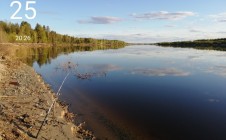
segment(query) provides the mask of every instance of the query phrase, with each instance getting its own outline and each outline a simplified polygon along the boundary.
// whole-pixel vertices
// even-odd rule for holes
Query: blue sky
[[[79,37],[91,37],[96,38],[117,39],[129,42],[158,42],[165,41],[188,40],[207,38],[215,38],[226,37],[226,1],[224,0],[176,0],[99,0],[35,0],[37,4],[31,5],[37,10],[37,14],[36,18],[28,21],[34,27],[36,23],[50,26],[51,29],[63,34],[67,34]],[[17,6],[10,7],[10,3],[14,0],[0,0],[0,20],[9,21],[14,23],[17,22],[21,22],[21,20],[11,20],[10,17],[15,11]],[[18,15],[23,17],[23,20],[27,20],[24,18],[26,0],[17,0],[22,2],[22,8]]]

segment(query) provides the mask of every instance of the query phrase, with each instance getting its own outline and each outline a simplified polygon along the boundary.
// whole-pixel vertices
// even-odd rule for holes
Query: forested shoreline
[[[8,22],[0,21],[0,43],[45,43],[55,45],[63,44],[76,45],[88,45],[93,46],[91,45],[98,46],[96,45],[105,46],[125,46],[127,43],[123,41],[115,40],[98,39],[88,38],[80,38],[72,36],[67,35],[63,35],[51,30],[49,26],[41,25],[38,22],[33,30],[31,26],[28,22],[24,21],[23,20],[20,24],[16,23],[12,23]]]
[[[226,38],[221,38],[217,39],[206,39],[200,40],[188,41],[172,42],[164,42],[156,43],[155,45],[168,47],[172,47],[189,48],[203,49],[208,50],[217,50],[226,51]]]

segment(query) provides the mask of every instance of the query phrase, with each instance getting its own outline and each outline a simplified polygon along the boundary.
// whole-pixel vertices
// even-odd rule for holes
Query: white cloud
[[[183,19],[190,16],[194,16],[195,14],[195,13],[187,11],[181,12],[173,12],[162,11],[158,12],[154,12],[139,14],[132,14],[133,17],[137,19],[152,20],[178,20]]]
[[[221,13],[214,15],[210,15],[210,18],[211,16],[214,20],[215,18],[215,21],[220,22],[226,22],[226,11],[225,13]]]
[[[85,20],[78,20],[78,23],[83,24],[110,24],[123,21],[123,19],[116,17],[105,16],[101,16],[97,17],[99,16],[95,16],[93,17],[89,18],[91,19]]]
[[[132,74],[138,74],[146,76],[189,76],[190,74],[190,73],[185,71],[174,68],[167,68],[151,69],[141,68],[137,68],[139,69],[135,69],[130,72]]]

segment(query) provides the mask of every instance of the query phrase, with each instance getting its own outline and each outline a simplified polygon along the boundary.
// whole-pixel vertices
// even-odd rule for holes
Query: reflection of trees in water
[[[67,46],[61,47],[56,46],[52,47],[27,47],[21,48],[16,51],[16,56],[22,61],[26,63],[31,66],[32,66],[34,62],[37,62],[39,66],[43,66],[42,65],[51,63],[51,59],[53,59],[57,57],[58,55],[63,54],[68,54],[73,52],[90,51],[98,50],[113,49],[123,48],[124,46],[86,46]]]

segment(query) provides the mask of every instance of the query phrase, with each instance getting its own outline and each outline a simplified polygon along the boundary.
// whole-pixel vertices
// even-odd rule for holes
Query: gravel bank
[[[51,90],[51,89],[48,85],[44,83],[43,79],[30,67],[17,60],[7,56],[2,56],[3,53],[0,52],[0,140],[33,139],[37,138],[35,138],[48,109],[51,104],[55,94]],[[92,134],[92,133],[83,129],[81,124],[77,126],[72,123],[74,115],[68,112],[67,106],[63,105],[58,101],[55,105],[54,110],[50,114],[48,118],[37,139],[49,140],[53,139],[56,140],[77,140],[86,138],[91,139],[95,139]]]

